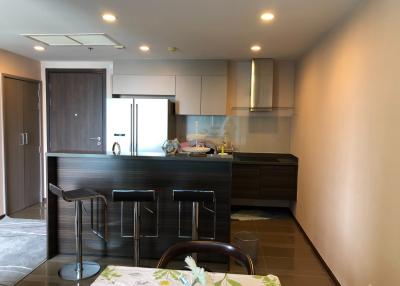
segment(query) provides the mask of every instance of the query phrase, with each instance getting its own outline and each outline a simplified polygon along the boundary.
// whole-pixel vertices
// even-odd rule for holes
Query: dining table
[[[195,283],[192,272],[184,270],[161,269],[155,268],[129,267],[108,265],[91,285],[94,286],[105,286],[109,285],[118,286],[168,286],[201,285],[199,282]],[[273,275],[245,275],[239,274],[207,272],[208,279],[206,285],[209,286],[281,286],[280,282],[278,277]]]

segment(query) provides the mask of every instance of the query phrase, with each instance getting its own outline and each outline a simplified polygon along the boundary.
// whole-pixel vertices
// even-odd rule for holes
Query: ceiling
[[[145,0],[1,0],[0,5],[0,48],[40,60],[103,60],[126,59],[243,59],[255,57],[268,57],[290,59],[295,59],[304,52],[327,31],[348,14],[360,0]],[[110,47],[96,47],[92,50],[82,46],[66,47],[48,47],[43,53],[33,50],[35,42],[20,35],[44,33],[59,34],[64,33],[106,33],[127,48],[120,50]],[[259,17],[263,11],[273,11],[276,17],[272,23],[262,23]],[[117,15],[117,22],[110,24],[104,22],[100,16],[107,11]],[[263,49],[257,53],[251,52],[249,47],[254,44],[259,44]],[[141,52],[137,47],[145,43],[152,49],[147,53]],[[168,52],[167,48],[172,46],[177,47],[178,51],[174,53]]]

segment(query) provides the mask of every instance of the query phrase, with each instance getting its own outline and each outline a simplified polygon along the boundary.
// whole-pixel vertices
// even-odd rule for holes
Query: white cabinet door
[[[176,102],[175,106],[176,108],[176,114],[185,115],[200,115],[201,95],[201,76],[176,76],[176,98],[175,96]]]
[[[175,76],[153,76],[131,75],[113,75],[113,94],[141,95],[175,95]]]
[[[202,76],[201,87],[201,115],[226,115],[227,91],[227,76]]]
[[[229,88],[228,95],[230,103],[231,108],[249,109],[250,103],[250,99],[251,77],[251,61],[231,61],[229,65]]]

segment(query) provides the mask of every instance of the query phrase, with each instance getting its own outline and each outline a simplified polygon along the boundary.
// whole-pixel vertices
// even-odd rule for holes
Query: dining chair
[[[252,260],[249,255],[245,253],[240,249],[228,243],[212,241],[187,241],[183,242],[180,242],[172,246],[166,250],[160,259],[157,265],[157,268],[166,268],[169,262],[175,258],[181,255],[193,253],[206,253],[226,255],[227,256],[232,257],[240,263],[246,268],[249,275],[254,275],[255,273],[254,266]]]

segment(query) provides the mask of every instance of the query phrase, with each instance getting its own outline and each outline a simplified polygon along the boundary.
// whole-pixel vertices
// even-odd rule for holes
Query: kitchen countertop
[[[272,153],[244,153],[236,152],[233,156],[233,163],[238,164],[246,164],[269,165],[294,165],[294,166],[298,165],[298,160],[295,156],[290,154]]]
[[[232,162],[235,164],[246,164],[269,165],[298,165],[298,158],[290,154],[268,153],[244,153],[236,152],[232,155],[222,155],[224,156],[208,154],[206,157],[200,156],[191,156],[187,154],[181,153],[174,155],[166,155],[162,152],[158,153],[150,152],[144,152],[133,155],[129,154],[114,155],[113,153],[100,154],[78,153],[47,153],[47,157],[57,157],[102,158],[137,160],[166,160],[177,161],[181,160],[186,161],[209,161]]]
[[[217,155],[213,155],[209,154],[205,157],[201,156],[189,156],[188,154],[166,155],[163,153],[145,152],[132,155],[128,154],[115,155],[112,153],[100,154],[78,153],[55,153],[47,153],[47,157],[53,157],[90,158],[105,158],[116,159],[139,160],[168,160],[175,161],[179,160],[186,161],[211,161],[228,162],[232,162],[234,157],[231,155],[222,155],[224,156]]]

